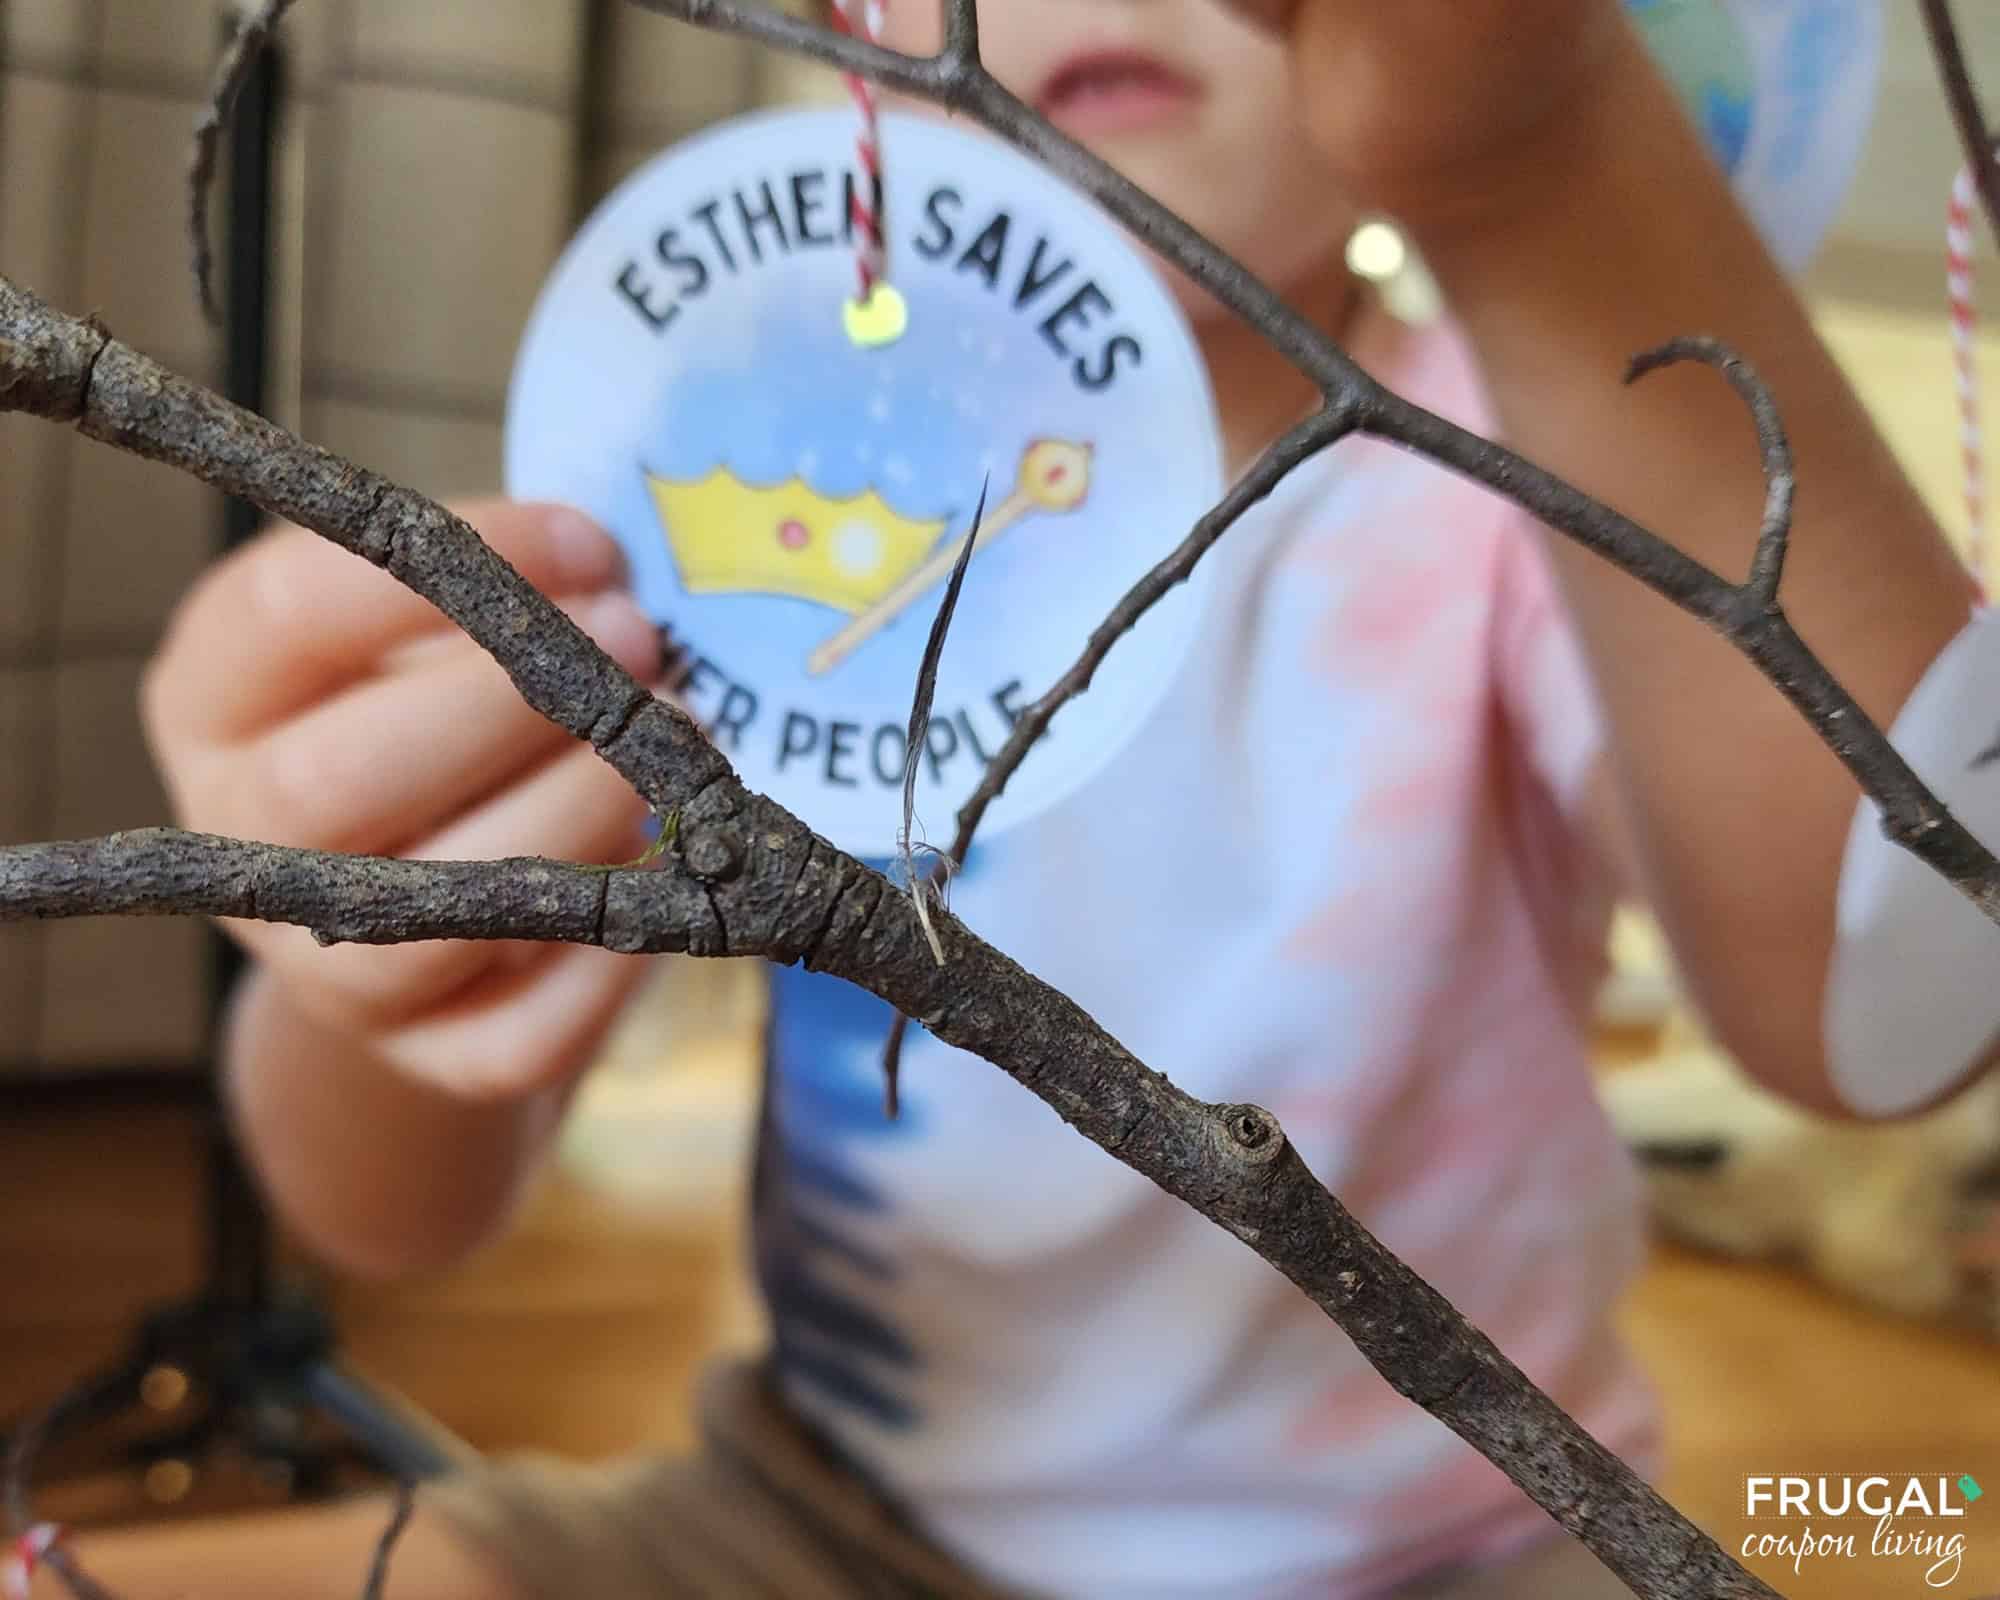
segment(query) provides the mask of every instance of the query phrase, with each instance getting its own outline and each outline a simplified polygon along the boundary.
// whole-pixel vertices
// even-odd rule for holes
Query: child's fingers
[[[306,930],[280,925],[232,922],[227,925],[298,999],[337,1026],[369,1030],[404,1022],[496,966],[533,967],[548,958],[550,945],[525,941],[427,941],[395,946],[345,945],[321,948]],[[494,859],[526,854],[589,863],[617,863],[633,858],[643,849],[639,829],[647,810],[625,782],[590,749],[579,744],[561,751],[529,775],[400,854],[412,859],[445,860]]]
[[[220,562],[185,598],[150,669],[146,688],[148,721],[188,737],[218,742],[242,737],[373,672],[384,653],[402,641],[450,626],[434,607],[378,568],[305,530],[281,526]],[[619,580],[624,564],[614,541],[581,514],[562,507],[494,500],[468,505],[462,512],[491,546],[545,593],[587,593]]]
[[[560,860],[596,864],[617,864],[631,859],[645,848],[640,830],[649,810],[627,781],[585,743],[573,741],[536,771],[397,853],[410,859],[435,860],[490,859],[519,854],[545,855]]]
[[[571,737],[524,703],[499,665],[468,642],[414,670],[369,680],[332,697],[252,744],[195,762],[188,807],[196,826],[284,844],[377,853],[398,849],[535,765]],[[629,670],[648,678],[657,670],[657,633],[622,592],[609,591],[576,605],[579,623]]]
[[[382,1035],[377,1044],[387,1060],[409,1074],[468,1099],[509,1099],[566,1081],[588,1066],[606,1031],[653,964],[650,958],[621,955],[588,946],[554,946],[545,960],[522,972],[497,966],[436,1011]]]

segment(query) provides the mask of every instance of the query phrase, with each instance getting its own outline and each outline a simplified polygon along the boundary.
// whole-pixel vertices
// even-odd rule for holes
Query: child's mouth
[[[1153,57],[1130,51],[1097,51],[1069,59],[1047,80],[1036,101],[1037,109],[1061,130],[1080,138],[1152,128],[1185,116],[1201,96],[1199,84]]]

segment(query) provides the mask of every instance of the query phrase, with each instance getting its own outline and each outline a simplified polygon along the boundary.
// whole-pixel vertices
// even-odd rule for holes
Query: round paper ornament
[[[1867,798],[1858,803],[1844,847],[1836,904],[1836,933],[1822,1005],[1828,1074],[1844,1105],[1865,1116],[1896,1116],[1924,1107],[1960,1084],[2000,1037],[2000,930],[1934,868],[1884,835],[1880,807]],[[1981,608],[1930,666],[1887,730],[1893,747],[1962,824],[1983,843],[2000,839],[2000,665],[2000,613]]]
[[[745,778],[844,849],[879,860],[896,849],[908,717],[928,628],[983,491],[987,505],[939,674],[931,728],[918,760],[917,816],[942,838],[1020,712],[1071,663],[1115,600],[1181,539],[1224,488],[1219,422],[1193,333],[1151,264],[1089,200],[997,141],[926,117],[883,116],[887,284],[899,298],[895,327],[854,330],[854,123],[839,110],[787,110],[739,118],[674,147],[638,170],[590,218],[555,268],[529,321],[511,385],[504,452],[509,493],[577,505],[611,529],[629,555],[638,599],[686,652],[677,693]],[[1205,588],[1200,575],[1155,606],[1025,762],[984,824],[995,832],[1043,812],[1100,770],[1169,689]]]

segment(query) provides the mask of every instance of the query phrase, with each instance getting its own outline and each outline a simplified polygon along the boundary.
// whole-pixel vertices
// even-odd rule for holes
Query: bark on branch
[[[300,923],[327,939],[391,941],[451,936],[560,939],[629,951],[666,950],[800,962],[854,982],[1015,1077],[1085,1136],[1252,1246],[1326,1311],[1393,1385],[1468,1440],[1647,1600],[1727,1600],[1772,1594],[1584,1431],[1319,1185],[1266,1110],[1198,1101],[1140,1062],[1074,1004],[941,911],[933,919],[948,962],[936,964],[909,898],[766,798],[748,793],[690,720],[621,672],[545,598],[447,511],[239,409],[0,279],[0,408],[31,411],[182,469],[321,533],[388,570],[438,605],[500,661],[532,705],[604,754],[662,814],[677,813],[673,845],[648,869],[611,870],[549,862],[427,863],[340,856],[161,830],[0,850],[0,919],[113,913],[230,915]]]

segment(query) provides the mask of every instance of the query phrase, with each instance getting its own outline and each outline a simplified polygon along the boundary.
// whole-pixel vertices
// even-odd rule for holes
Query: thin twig
[[[967,66],[977,64],[980,58],[977,0],[940,0],[944,24],[944,47],[942,53],[946,59]]]
[[[1295,426],[1268,448],[1216,506],[1206,513],[1179,545],[1133,585],[1092,632],[1077,660],[1023,712],[960,810],[949,862],[965,863],[984,815],[1063,707],[1088,689],[1097,669],[1115,644],[1162,598],[1188,577],[1205,554],[1243,515],[1269,495],[1292,470],[1354,429],[1353,414],[1328,406]],[[909,1018],[900,1013],[893,1018],[884,1044],[882,1065],[886,1083],[897,1085]]]
[[[1732,384],[1749,409],[1754,422],[1766,486],[1766,501],[1750,572],[1744,588],[1761,607],[1775,606],[1791,528],[1796,479],[1789,443],[1775,399],[1747,359],[1714,338],[1693,336],[1675,339],[1631,359],[1624,378],[1628,384],[1662,368],[1686,361],[1696,361],[1718,370]]]
[[[902,1055],[910,1018],[900,1011],[894,1015],[883,1047],[882,1068],[886,1089],[885,1111],[892,1119],[897,1115]]]
[[[973,792],[960,808],[952,857],[965,861],[982,817],[1060,710],[1086,690],[1110,650],[1156,603],[1187,578],[1211,547],[1298,466],[1356,429],[1353,410],[1330,404],[1289,430],[1267,450],[1173,550],[1128,590],[1093,630],[1077,660],[1022,713]]]
[[[1949,108],[1966,162],[1975,179],[1989,225],[2000,240],[2000,161],[1996,161],[1994,140],[1969,73],[1949,0],[1921,0],[1921,9]]]
[[[415,1485],[406,1480],[398,1482],[392,1515],[375,1548],[362,1594],[362,1600],[383,1600],[390,1559],[395,1546],[411,1520],[415,1503]]]
[[[0,1498],[4,1498],[6,1528],[9,1541],[19,1539],[35,1526],[32,1499],[33,1472],[42,1451],[74,1413],[91,1411],[98,1397],[98,1386],[87,1384],[67,1391],[18,1426],[9,1438],[4,1468],[0,1470]],[[60,1541],[40,1555],[39,1564],[54,1572],[75,1600],[119,1600],[115,1594],[93,1579]]]
[[[187,179],[187,217],[192,253],[192,268],[200,306],[211,323],[220,323],[221,312],[214,293],[212,248],[209,237],[209,202],[223,134],[242,89],[284,15],[296,0],[261,0],[255,11],[243,14],[214,72],[207,103],[197,121]]]
[[[929,920],[927,880],[916,872],[913,856],[913,835],[915,824],[915,791],[921,756],[926,748],[941,656],[969,564],[978,542],[990,486],[990,475],[982,486],[975,513],[952,568],[921,659],[908,727],[902,787],[902,812],[898,849],[907,887],[937,963],[944,965],[944,954]]]
[[[926,749],[938,667],[950,623],[983,520],[990,483],[990,474],[982,488],[970,531],[964,537],[928,639],[920,666],[906,742],[899,854],[905,882],[935,959],[943,966],[944,952],[929,918],[928,901],[940,891],[956,860],[941,855],[932,873],[920,876],[915,865],[913,846],[916,777],[922,752]],[[900,1053],[892,1047],[884,1055],[885,1114],[890,1121],[899,1117]],[[899,1012],[892,1023],[891,1041],[899,1041],[907,1019]]]

